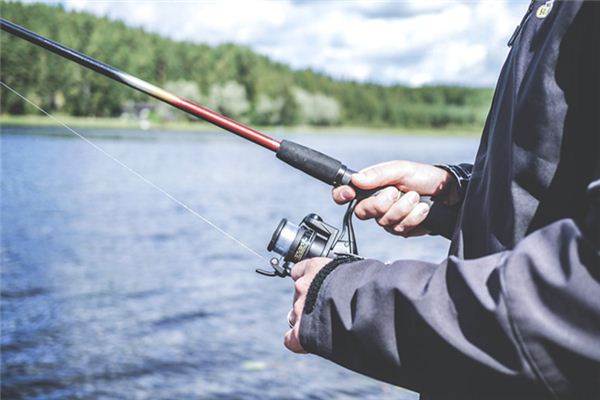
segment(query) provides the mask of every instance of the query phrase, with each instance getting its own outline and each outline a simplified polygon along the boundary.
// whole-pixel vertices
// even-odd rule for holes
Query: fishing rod
[[[247,126],[167,91],[150,83],[36,33],[0,17],[0,28],[5,31],[114,80],[155,98],[196,117],[206,121],[274,152],[277,158],[297,169],[331,186],[350,185],[356,190],[358,200],[367,197],[380,189],[362,190],[351,184],[352,174],[357,173],[338,160],[315,150],[292,141],[275,139]],[[288,276],[292,265],[304,258],[319,256],[330,256],[342,253],[358,254],[351,216],[357,201],[355,198],[349,205],[343,219],[343,226],[341,230],[327,224],[316,214],[308,214],[298,226],[284,219],[277,228],[267,248],[281,255],[281,259],[271,259],[272,271],[256,271],[271,276]],[[431,204],[430,212],[421,225],[435,233],[448,233],[447,229],[456,213],[438,202]]]
[[[144,93],[194,116],[204,120],[274,152],[279,159],[326,183],[336,186],[350,183],[352,172],[340,162],[328,156],[296,143],[284,140],[280,141],[264,134],[256,130],[167,91],[150,83],[61,44],[31,31],[5,19],[0,17],[1,29],[61,56],[107,77]]]

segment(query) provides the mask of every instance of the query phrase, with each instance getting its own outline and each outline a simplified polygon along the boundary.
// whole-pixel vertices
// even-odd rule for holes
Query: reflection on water
[[[291,280],[263,278],[252,271],[264,264],[261,260],[192,215],[81,140],[60,134],[60,128],[1,128],[2,184],[1,300],[2,398],[124,398],[205,398],[280,399],[331,398],[414,399],[416,395],[345,370],[314,356],[298,356],[284,351],[281,338],[287,327],[285,316],[291,304]],[[330,201],[328,188],[278,162],[271,153],[227,134],[156,133],[82,130],[110,153],[266,257],[265,244],[282,216],[298,222],[308,212],[319,212],[329,223],[339,224],[343,210]],[[472,159],[477,140],[469,139],[343,135],[305,135],[292,138],[336,156],[355,169],[390,159],[406,158],[429,162],[458,162]],[[448,243],[440,238],[402,239],[391,237],[370,223],[357,223],[357,234],[362,254],[385,260],[401,258],[443,259]]]

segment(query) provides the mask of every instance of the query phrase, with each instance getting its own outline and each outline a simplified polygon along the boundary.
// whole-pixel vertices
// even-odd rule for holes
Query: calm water
[[[292,281],[261,277],[252,271],[265,263],[185,210],[81,140],[59,129],[2,127],[1,142],[1,261],[2,398],[54,399],[71,398],[100,399],[171,399],[180,398],[233,399],[344,399],[416,399],[415,394],[345,370],[315,356],[296,356],[284,350],[281,337],[287,329],[286,316],[291,304]],[[343,210],[331,202],[329,189],[282,164],[267,151],[227,134],[158,133],[81,130],[107,151],[266,257],[266,242],[282,216],[298,221],[308,212],[318,212],[329,222],[338,226]],[[455,162],[473,159],[477,140],[353,135],[304,135],[288,137],[332,154],[356,168],[391,159],[405,158],[429,162]],[[403,239],[390,236],[371,223],[357,222],[357,234],[362,254],[383,260],[414,258],[437,261],[444,257],[448,243],[441,238]]]

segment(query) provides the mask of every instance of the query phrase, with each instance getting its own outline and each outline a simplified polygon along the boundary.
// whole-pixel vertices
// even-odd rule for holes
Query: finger
[[[299,321],[302,315],[304,306],[305,304],[306,296],[306,292],[305,292],[301,295],[300,295],[298,299],[294,302],[292,310],[291,319],[292,324],[296,325],[296,321]]]
[[[356,195],[355,190],[351,187],[347,185],[344,185],[333,189],[332,194],[334,201],[338,204],[343,204],[347,203],[353,199]]]
[[[406,216],[401,223],[397,225],[393,228],[394,232],[403,236],[408,236],[409,232],[423,222],[426,217],[428,213],[430,208],[427,203],[420,203],[415,206],[411,212]]]
[[[378,218],[384,215],[394,203],[397,200],[400,193],[395,187],[388,187],[376,195],[367,198],[361,201],[355,208],[355,214],[359,219],[364,220],[372,218]]]
[[[305,271],[309,261],[305,260],[300,262],[293,265],[290,275],[293,280],[295,281],[297,280],[305,274]]]
[[[295,288],[293,303],[294,304],[302,297],[304,297],[308,291],[308,287],[307,280],[305,279],[299,278],[301,279],[296,280],[294,284],[294,290]]]
[[[420,198],[417,192],[411,191],[401,196],[389,209],[386,213],[377,220],[378,224],[384,227],[392,227],[400,224],[405,217],[409,215],[409,214],[419,202]]]
[[[305,270],[304,276],[311,280],[323,267],[331,261],[331,258],[323,257],[316,257],[306,260],[307,264]]]
[[[299,333],[299,329],[295,327],[287,332],[284,337],[284,344],[286,348],[295,353],[301,354],[305,354],[307,353],[304,349],[300,343],[298,331]]]
[[[288,315],[288,321],[294,326],[298,320],[299,321],[301,317],[306,299],[306,295],[309,288],[304,285],[299,289],[297,287],[293,302],[292,307]]]
[[[352,182],[358,187],[362,189],[369,189],[391,185],[394,185],[403,181],[407,173],[413,174],[413,170],[412,163],[407,163],[400,161],[392,161],[379,164],[363,169],[358,173],[353,175]]]

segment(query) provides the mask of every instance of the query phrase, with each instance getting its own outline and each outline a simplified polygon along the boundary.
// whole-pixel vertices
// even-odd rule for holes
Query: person
[[[353,185],[365,189],[388,187],[378,195],[361,201],[354,212],[361,219],[374,219],[389,233],[406,236],[426,233],[420,225],[429,209],[419,195],[431,195],[457,209],[448,258],[438,264],[403,259],[389,264],[354,257],[316,258],[295,264],[292,273],[295,284],[294,304],[288,318],[292,329],[285,334],[284,344],[295,353],[314,353],[357,372],[420,392],[422,397],[450,399],[535,399],[539,398],[600,399],[600,3],[589,1],[533,1],[510,43],[512,47],[500,75],[474,164],[432,166],[406,161],[394,161],[370,167],[353,176]],[[352,187],[344,186],[333,190],[335,202],[344,203],[355,197]]]

